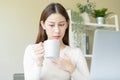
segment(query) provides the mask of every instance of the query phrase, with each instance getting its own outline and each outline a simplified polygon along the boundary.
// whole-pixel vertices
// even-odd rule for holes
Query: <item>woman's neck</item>
[[[60,44],[60,50],[63,50],[66,46],[62,41]]]

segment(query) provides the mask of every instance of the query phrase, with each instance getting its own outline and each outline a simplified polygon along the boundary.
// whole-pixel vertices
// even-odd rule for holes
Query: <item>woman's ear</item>
[[[43,29],[45,30],[46,29],[43,21],[40,22]]]

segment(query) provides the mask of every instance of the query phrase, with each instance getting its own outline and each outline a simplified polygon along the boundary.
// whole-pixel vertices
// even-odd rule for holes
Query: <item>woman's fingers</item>
[[[59,59],[51,59],[51,61],[55,64],[57,64]]]
[[[69,55],[64,54],[64,57],[62,57],[66,60],[70,60],[71,59],[67,56]]]
[[[44,58],[44,54],[40,54],[37,56],[40,60],[41,57],[43,59]]]
[[[34,51],[35,53],[35,55],[44,54],[45,50],[44,52],[44,49],[39,50],[41,49],[36,50]]]
[[[53,59],[52,60],[53,64],[62,69],[68,72],[72,73],[75,68],[75,67],[72,63],[69,57],[65,54],[63,58]]]
[[[36,45],[33,49],[35,54],[38,55],[44,53],[44,49],[41,41],[38,45],[37,43]]]
[[[40,43],[35,45],[33,48],[33,50],[34,58],[38,66],[41,66],[43,62],[44,58],[44,53],[45,53],[42,42],[40,42]]]

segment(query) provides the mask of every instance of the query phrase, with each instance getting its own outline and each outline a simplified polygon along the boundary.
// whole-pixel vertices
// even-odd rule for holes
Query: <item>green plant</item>
[[[108,15],[114,13],[112,12],[106,12],[109,10],[106,8],[103,8],[99,9],[94,9],[91,14],[92,14],[92,16],[96,18],[99,17],[107,17]]]
[[[95,8],[95,4],[91,2],[88,3],[84,5],[80,3],[77,3],[77,6],[80,12],[82,13],[86,12],[87,13],[91,13],[94,8]]]

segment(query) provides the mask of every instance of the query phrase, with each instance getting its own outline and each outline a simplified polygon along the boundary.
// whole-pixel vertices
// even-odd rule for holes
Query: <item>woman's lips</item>
[[[60,36],[53,36],[53,38],[58,39],[60,39]]]

